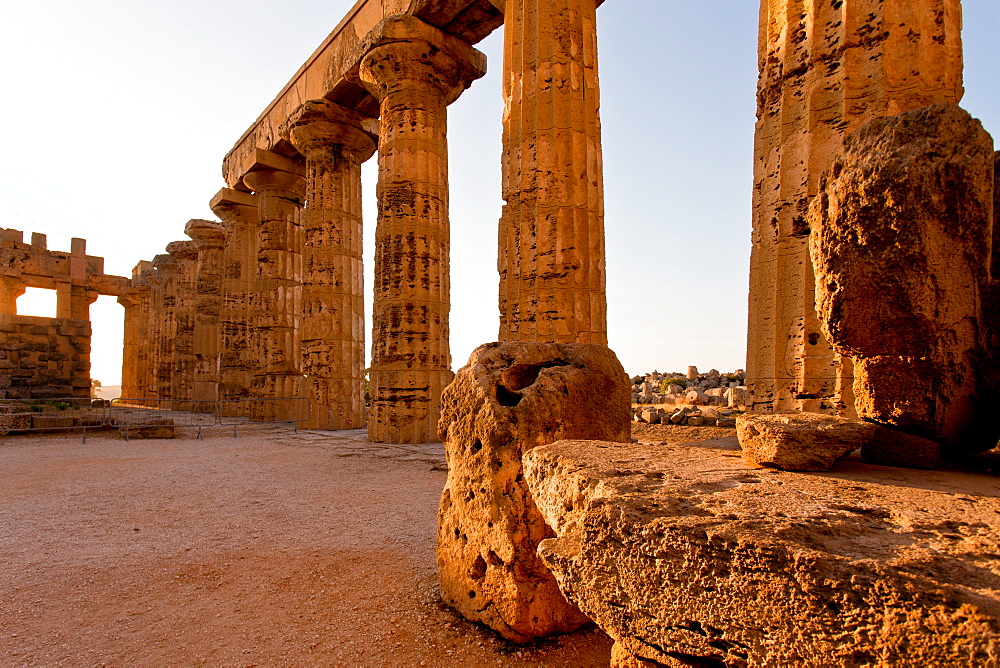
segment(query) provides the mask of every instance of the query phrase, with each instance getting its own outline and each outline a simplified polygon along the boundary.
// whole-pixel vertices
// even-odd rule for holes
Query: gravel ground
[[[89,435],[85,445],[73,436],[0,438],[0,665],[121,665],[528,666],[607,666],[612,642],[596,628],[550,639],[531,647],[518,647],[452,613],[437,600],[434,543],[437,501],[446,478],[442,445],[396,446],[368,444],[362,432],[299,432],[263,429],[238,435],[219,430],[203,439],[123,440],[106,435]]]

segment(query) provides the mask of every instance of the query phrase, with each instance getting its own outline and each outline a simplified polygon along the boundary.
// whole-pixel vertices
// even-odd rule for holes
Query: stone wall
[[[86,320],[35,317],[0,314],[0,399],[43,399],[67,397],[90,397],[90,374],[91,326]]]

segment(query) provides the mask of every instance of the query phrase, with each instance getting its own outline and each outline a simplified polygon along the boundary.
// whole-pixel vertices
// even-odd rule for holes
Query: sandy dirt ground
[[[438,602],[434,561],[436,507],[446,477],[442,445],[396,446],[368,444],[362,432],[301,432],[264,430],[242,433],[208,432],[205,439],[124,440],[108,435],[38,437],[0,437],[0,666],[226,665],[423,666],[607,666],[612,642],[595,628],[521,648],[458,616]]]

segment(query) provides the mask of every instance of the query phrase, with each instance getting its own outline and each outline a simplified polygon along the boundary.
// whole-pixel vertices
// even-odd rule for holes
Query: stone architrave
[[[500,340],[607,343],[603,183],[596,30],[596,4],[594,0],[505,0],[503,90],[505,105],[503,124],[502,192],[505,202],[499,230]]]
[[[224,402],[219,410],[228,415],[246,412],[248,407],[238,402],[249,398],[252,370],[252,363],[249,355],[250,335],[253,325],[250,302],[257,271],[257,229],[258,213],[257,198],[252,194],[228,188],[220,190],[210,202],[211,209],[220,219],[225,227],[226,243],[223,249],[222,272],[222,302],[220,316],[220,347],[218,399]]]
[[[844,136],[871,120],[938,103],[957,103],[963,95],[960,0],[856,0],[849,2],[813,2],[809,0],[762,0],[759,50],[758,119],[756,128],[748,334],[748,384],[756,410],[802,410],[853,415],[851,361],[836,354],[824,336],[814,308],[814,278],[809,260],[807,206],[819,190],[819,179],[839,150]]]
[[[956,105],[942,104],[872,121],[846,137],[843,152],[822,179],[820,196],[814,199],[809,218],[811,256],[816,278],[816,304],[823,331],[838,353],[851,358],[855,370],[854,391],[858,414],[861,418],[944,443],[943,457],[965,450],[986,450],[996,445],[1000,430],[995,425],[996,405],[979,403],[979,363],[984,356],[984,333],[988,328],[982,311],[982,288],[989,280],[994,160],[994,143],[978,121]]]
[[[306,158],[306,204],[303,214],[302,277],[302,314],[299,327],[302,357],[303,393],[310,401],[310,418],[304,427],[314,429],[356,429],[365,427],[367,410],[364,398],[365,338],[362,248],[361,164],[376,151],[376,139],[362,129],[362,115],[323,99],[307,102],[291,132],[292,142]]]
[[[166,249],[177,261],[178,268],[173,283],[175,321],[173,341],[171,343],[173,355],[171,385],[171,396],[174,401],[173,408],[180,410],[190,410],[193,386],[195,363],[194,347],[196,291],[198,256],[198,244],[193,241],[175,241],[167,244]]]
[[[485,56],[462,41],[407,15],[384,19],[360,46],[360,81],[380,103],[379,172],[373,312],[373,331],[370,386],[369,438],[375,442],[416,443],[435,441],[442,389],[450,380],[449,317],[450,303],[448,189],[446,109],[472,81],[485,74]]]
[[[471,621],[481,621],[515,643],[574,630],[589,621],[559,593],[555,579],[535,554],[540,541],[552,535],[534,504],[522,475],[521,456],[532,448],[564,438],[597,438],[626,442],[630,440],[630,382],[612,350],[596,344],[505,342],[481,345],[445,391],[438,433],[445,445],[449,472],[438,515],[437,559],[443,600]]]
[[[198,412],[209,412],[214,409],[219,379],[219,364],[221,337],[220,320],[223,295],[222,291],[225,241],[226,237],[225,226],[219,222],[197,219],[192,219],[185,225],[185,233],[197,243],[197,259],[194,310],[193,352],[194,360],[194,375],[192,381],[192,391],[193,409]]]
[[[257,194],[259,222],[257,240],[257,272],[251,299],[251,311],[254,325],[251,331],[249,356],[253,363],[250,394],[255,401],[252,408],[253,418],[264,421],[285,420],[294,417],[291,399],[300,396],[300,349],[297,332],[301,309],[301,227],[299,218],[305,187],[301,164],[280,155],[262,150],[257,152],[256,163],[242,180]]]

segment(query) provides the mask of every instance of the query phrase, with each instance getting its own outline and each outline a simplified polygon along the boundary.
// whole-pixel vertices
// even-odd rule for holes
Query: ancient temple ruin
[[[91,391],[90,365],[91,329],[89,307],[101,295],[121,295],[129,286],[126,278],[104,274],[104,258],[86,255],[86,240],[73,237],[70,251],[49,251],[45,234],[33,233],[29,243],[25,243],[23,232],[15,229],[0,229],[0,370],[0,399],[21,399],[88,398]],[[41,288],[56,291],[56,318],[17,315],[16,300],[28,288]]]

